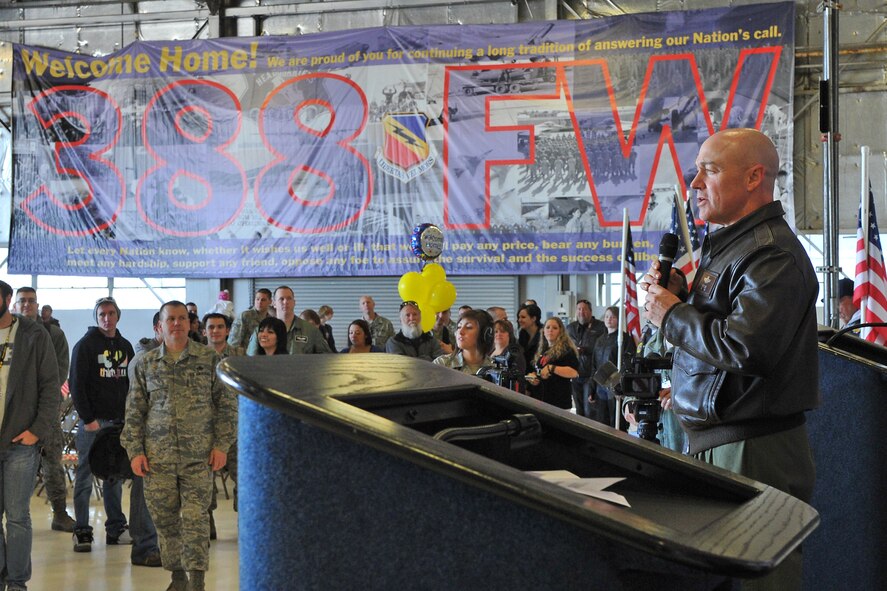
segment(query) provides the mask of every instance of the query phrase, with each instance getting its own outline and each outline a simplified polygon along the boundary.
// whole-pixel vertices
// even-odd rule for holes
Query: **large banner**
[[[13,100],[13,218],[9,272],[77,275],[222,277],[398,275],[418,267],[409,245],[410,230],[419,223],[435,223],[446,233],[442,262],[450,274],[521,274],[611,272],[619,269],[623,208],[628,208],[639,269],[656,254],[660,235],[670,227],[673,196],[688,191],[699,145],[719,128],[754,126],[774,138],[781,156],[780,189],[791,213],[791,175],[794,3],[788,2],[698,11],[630,15],[590,21],[533,22],[514,25],[378,28],[290,37],[230,38],[204,41],[138,42],[112,55],[93,57],[19,45],[14,48]]]

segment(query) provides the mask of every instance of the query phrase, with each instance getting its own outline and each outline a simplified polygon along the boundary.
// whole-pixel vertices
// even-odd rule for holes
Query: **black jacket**
[[[87,424],[97,419],[124,420],[125,404],[129,386],[128,370],[130,362],[134,356],[132,345],[117,331],[114,337],[107,337],[96,327],[90,327],[85,335],[75,346],[73,350],[69,384],[72,397],[80,418]]]
[[[566,328],[567,333],[576,346],[579,352],[578,358],[579,362],[578,372],[579,376],[578,380],[585,380],[593,375],[593,354],[595,343],[600,336],[608,333],[604,324],[601,320],[593,318],[587,326],[581,324],[578,320],[570,323]]]
[[[539,342],[542,335],[542,327],[539,327],[534,337],[531,339],[528,332],[522,329],[519,331],[518,340],[520,347],[523,349],[527,371],[531,372],[535,371],[534,366],[534,358],[538,350]]]
[[[688,436],[691,455],[724,444],[783,431],[804,424],[804,412],[819,405],[817,324],[815,307],[819,284],[808,256],[782,216],[785,212],[778,201],[760,208],[734,224],[706,236],[702,249],[702,258],[688,303],[675,305],[663,318],[664,337],[675,345],[672,390],[674,408]]]
[[[439,341],[429,332],[425,332],[415,339],[406,338],[400,330],[397,334],[386,342],[386,353],[397,354],[432,361],[444,353],[440,346]]]
[[[6,451],[12,444],[12,440],[26,430],[38,437],[38,445],[43,445],[50,436],[53,423],[58,420],[60,389],[56,356],[48,332],[36,323],[25,318],[17,318],[8,377],[5,396],[0,399],[0,404],[6,404],[0,431],[0,451]]]
[[[617,330],[609,334],[606,330],[596,341],[591,357],[591,373],[592,377],[607,361],[618,367],[618,357],[619,351],[618,342],[619,334]],[[629,367],[635,350],[634,340],[629,333],[623,333],[623,361],[622,366],[623,370]],[[600,400],[612,399],[613,393],[604,386],[594,383],[596,398]]]

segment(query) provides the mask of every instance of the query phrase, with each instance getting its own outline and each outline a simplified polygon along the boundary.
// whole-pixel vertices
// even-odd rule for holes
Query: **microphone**
[[[670,233],[665,233],[661,240],[659,248],[659,268],[661,275],[657,285],[667,288],[673,263],[677,254],[679,244],[677,235]]]

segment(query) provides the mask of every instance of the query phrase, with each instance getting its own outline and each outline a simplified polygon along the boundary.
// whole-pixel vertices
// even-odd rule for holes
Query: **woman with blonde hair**
[[[571,379],[578,377],[578,352],[575,345],[567,334],[563,322],[557,317],[552,317],[545,322],[541,330],[542,336],[539,341],[539,346],[533,359],[535,372],[527,376],[533,397],[558,407],[568,409],[572,407],[572,398]]]

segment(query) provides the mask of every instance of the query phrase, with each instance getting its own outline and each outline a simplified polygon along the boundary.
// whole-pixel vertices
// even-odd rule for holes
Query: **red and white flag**
[[[623,260],[622,271],[623,269],[623,279],[625,286],[625,306],[626,330],[634,339],[636,343],[641,341],[641,328],[637,292],[636,270],[633,252],[631,233],[630,228],[628,228],[625,250],[626,254]]]
[[[868,238],[866,241],[863,223],[864,203],[860,203],[857,232],[857,249],[853,301],[862,311],[860,323],[887,322],[887,279],[874,206],[874,197],[869,187],[867,229]],[[887,327],[862,327],[859,334],[863,339],[882,345],[887,345]]]
[[[684,211],[680,211],[677,202],[681,200],[677,198],[673,208],[670,232],[679,237],[679,246],[676,259],[673,266],[682,270],[687,278],[688,285],[691,289],[701,255],[701,244],[699,232],[695,222],[695,218],[689,200],[685,202]],[[684,219],[683,223],[680,217],[683,213]],[[682,229],[687,228],[686,235]],[[687,239],[691,248],[688,249]]]

